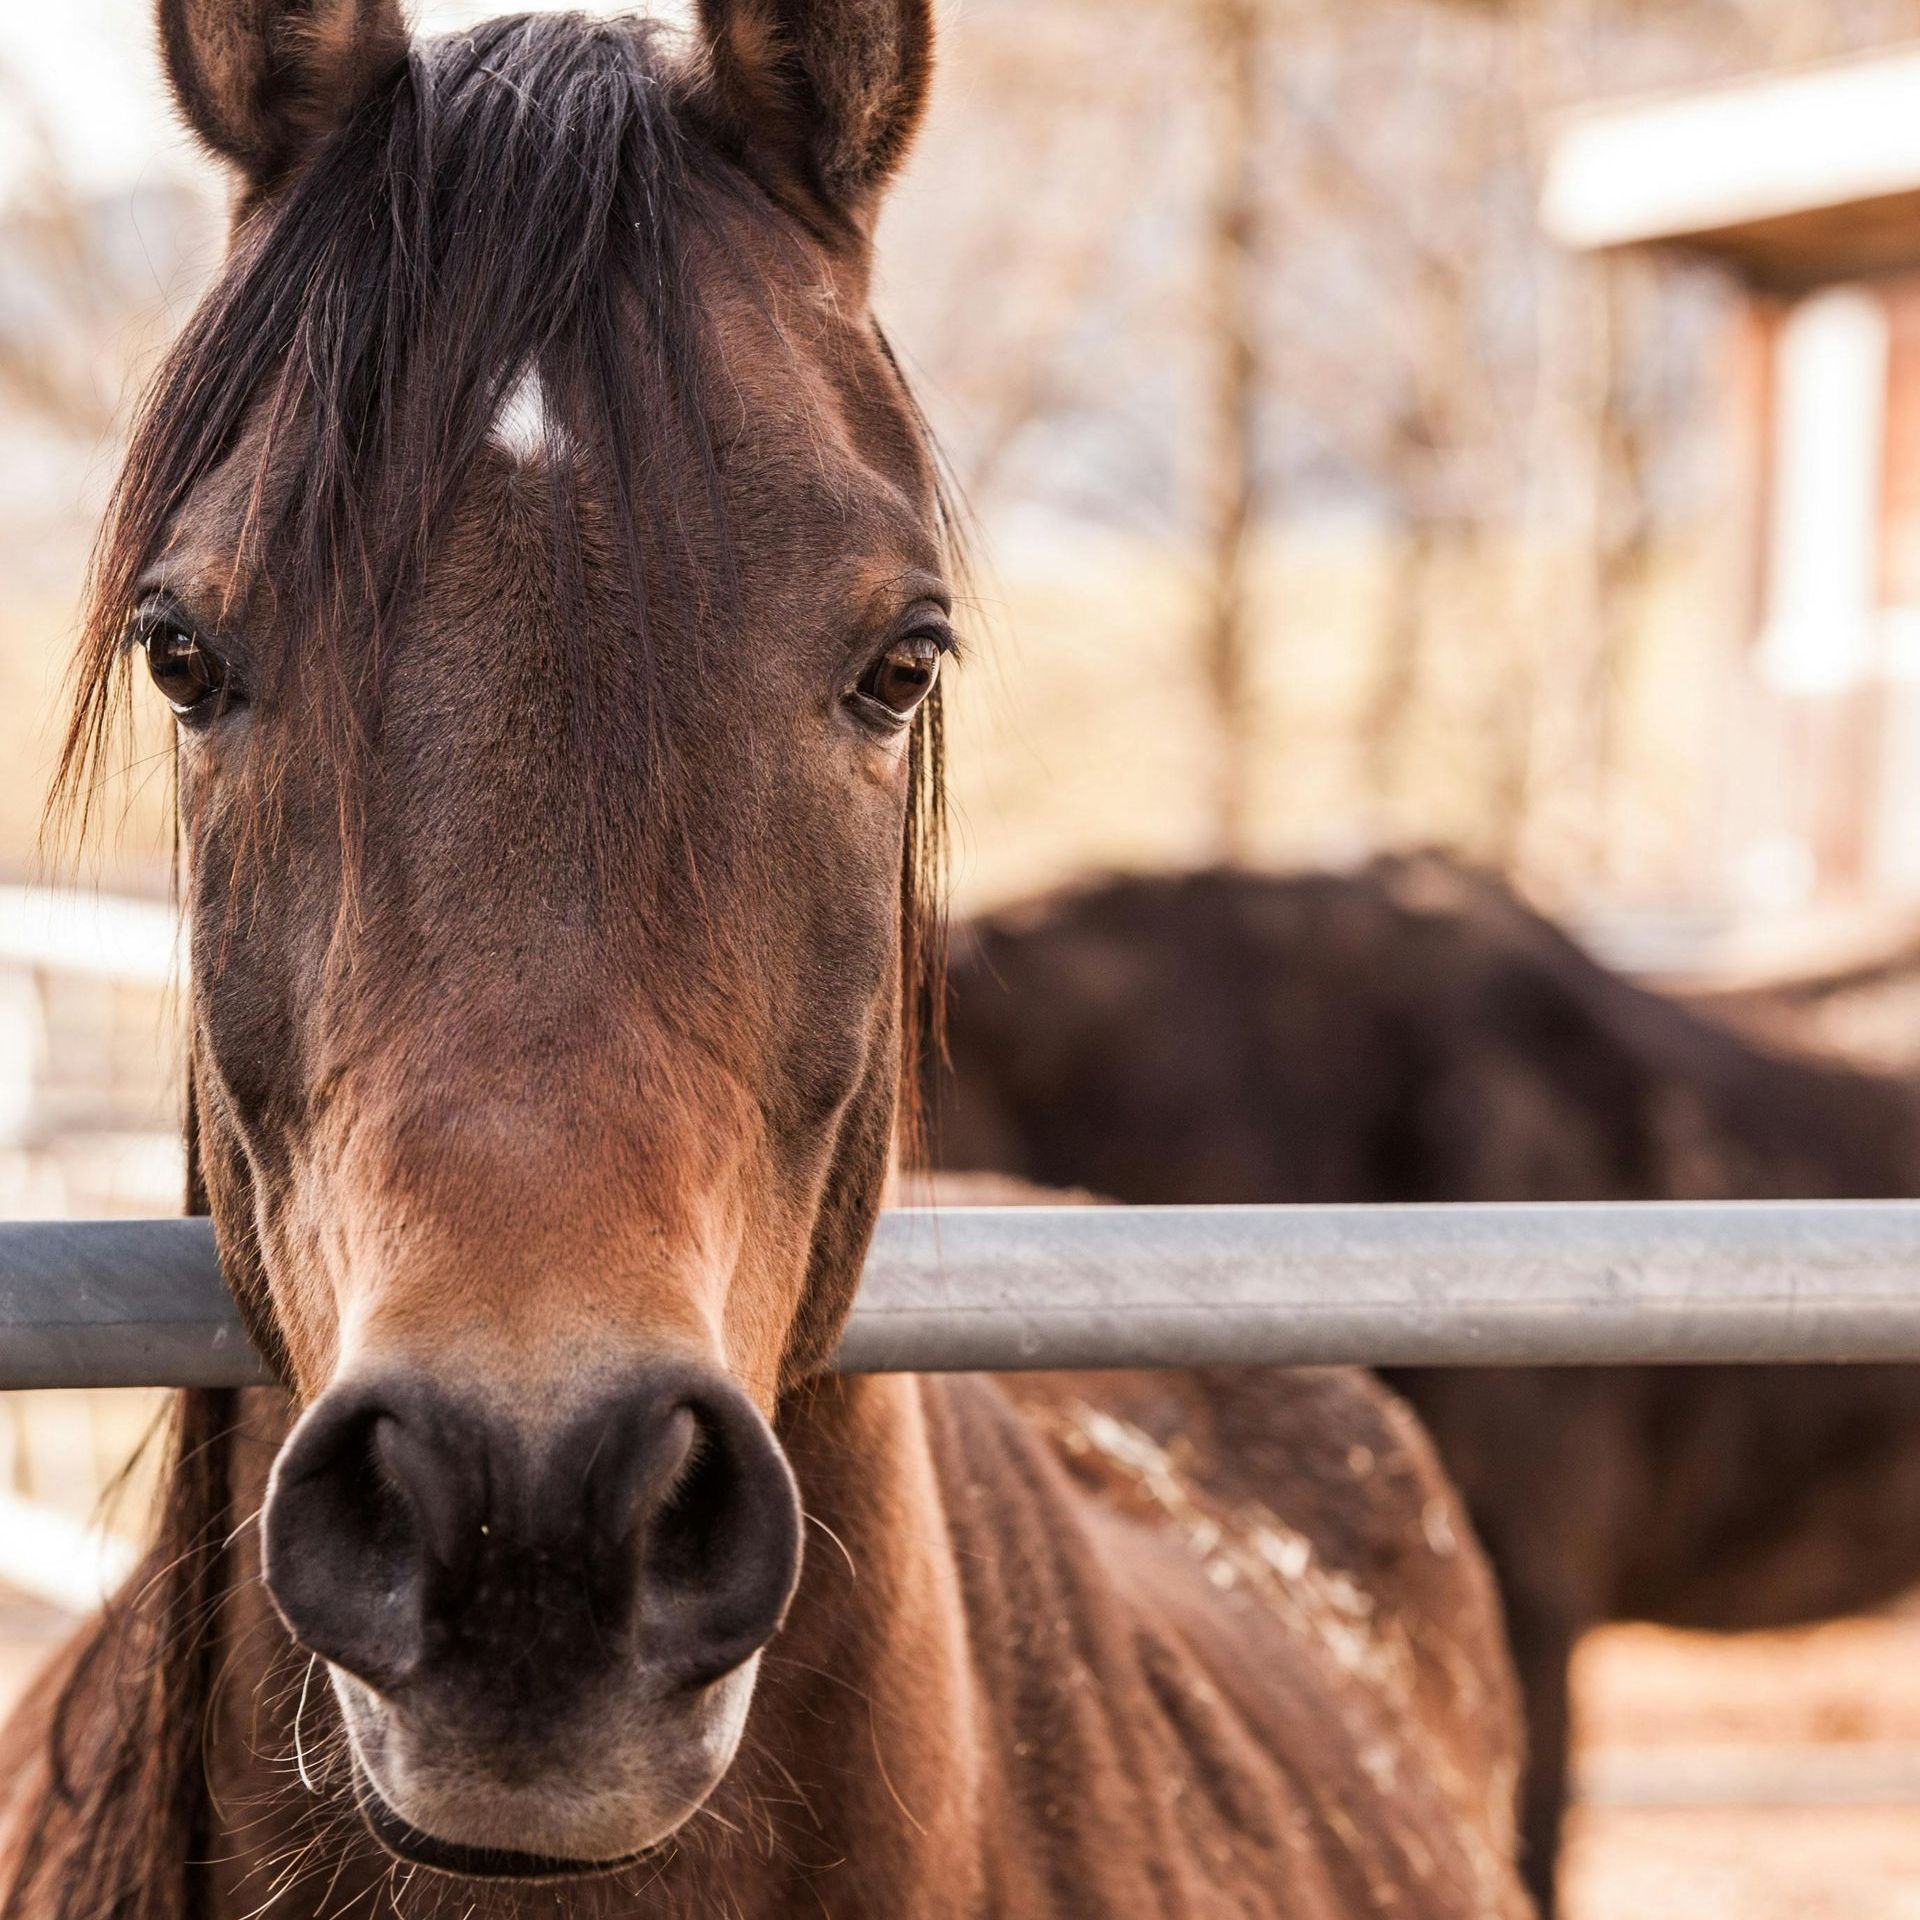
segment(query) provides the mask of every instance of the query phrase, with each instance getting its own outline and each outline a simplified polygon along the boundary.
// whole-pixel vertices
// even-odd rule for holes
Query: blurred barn
[[[1660,249],[1717,262],[1741,287],[1722,373],[1736,473],[1733,546],[1720,610],[1728,673],[1723,740],[1702,745],[1725,752],[1726,831],[1715,857],[1741,892],[1772,907],[1886,905],[1920,898],[1920,291],[1920,48],[1899,48],[1610,107],[1573,120],[1554,147],[1543,200],[1547,229],[1578,250]]]

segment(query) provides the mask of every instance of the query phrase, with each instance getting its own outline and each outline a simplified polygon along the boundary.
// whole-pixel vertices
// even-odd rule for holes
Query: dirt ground
[[[1920,1920],[1920,1612],[1900,1617],[1840,1622],[1799,1633],[1722,1639],[1633,1628],[1595,1634],[1581,1651],[1576,1683],[1582,1739],[1581,1805],[1574,1815],[1568,1860],[1569,1920]]]
[[[1619,1628],[1592,1637],[1581,1653],[1576,1686],[1583,1732],[1582,1795],[1570,1838],[1568,1920],[1920,1920],[1920,1610],[1901,1617],[1841,1622],[1801,1633],[1728,1640]],[[0,1590],[0,1711],[71,1624],[54,1610]]]

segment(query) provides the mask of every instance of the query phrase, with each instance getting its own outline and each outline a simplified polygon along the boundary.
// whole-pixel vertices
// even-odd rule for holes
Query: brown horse
[[[1903,1083],[1753,1041],[1609,973],[1498,885],[1432,857],[1384,861],[1359,876],[1268,877],[1227,873],[1115,881],[984,919],[958,942],[949,1040],[954,1068],[932,1136],[947,1166],[997,1169],[1138,1203],[1890,1197],[1920,1194],[1920,1099]],[[1524,1865],[1540,1905],[1550,1911],[1568,1751],[1567,1665],[1577,1636],[1607,1619],[1641,1619],[1722,1631],[1793,1624],[1876,1605],[1920,1582],[1920,1372],[1900,1367],[1431,1371],[1393,1377],[1429,1426],[1486,1542],[1506,1604],[1529,1723]]]
[[[918,119],[930,61],[927,0],[703,0],[695,35],[553,15],[410,45],[395,0],[160,0],[161,41],[182,110],[236,177],[230,260],[144,412],[97,571],[69,773],[84,792],[133,651],[177,716],[182,852],[193,923],[191,1162],[230,1280],[285,1391],[183,1397],[155,1555],[28,1703],[6,1736],[0,1882],[14,1920],[409,1914],[970,1919],[979,1916],[1512,1916],[1524,1908],[1510,1860],[1516,1721],[1490,1580],[1420,1431],[1397,1401],[1351,1373],[991,1384],[827,1375],[887,1175],[902,1057],[930,959],[925,864],[937,800],[934,680],[953,646],[939,492],[921,424],[866,305],[872,216]]]

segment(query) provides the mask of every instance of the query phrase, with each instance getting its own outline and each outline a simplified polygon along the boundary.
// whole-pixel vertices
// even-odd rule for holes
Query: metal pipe
[[[209,1221],[199,1219],[24,1222],[0,1224],[0,1388],[144,1386],[221,1386],[254,1384],[268,1377],[221,1279]]]
[[[991,1209],[891,1214],[884,1223],[840,1358],[861,1371],[1270,1364],[1517,1365],[1920,1360],[1920,1202]]]
[[[845,1371],[949,1371],[1261,1364],[1474,1365],[1920,1361],[1920,1202],[1393,1206],[1389,1207],[964,1208],[883,1215],[838,1363]],[[205,1221],[0,1223],[0,1387],[247,1384],[264,1377],[220,1280]]]

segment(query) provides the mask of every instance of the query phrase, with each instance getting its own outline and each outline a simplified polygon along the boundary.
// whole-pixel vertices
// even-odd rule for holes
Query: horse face
[[[182,109],[238,173],[233,259],[142,431],[115,538],[148,550],[126,582],[135,642],[178,718],[181,812],[193,923],[196,1150],[229,1274],[305,1408],[275,1470],[264,1520],[267,1585],[297,1641],[329,1664],[368,1821],[397,1853],[463,1873],[571,1871],[632,1857],[684,1823],[727,1768],[799,1567],[799,1503],[770,1422],[779,1391],[831,1356],[885,1177],[900,1050],[903,890],[932,683],[951,644],[933,485],[910,403],[864,309],[868,221],[920,107],[927,29],[918,4],[709,4],[691,57],[628,29],[530,20],[412,53],[389,0],[161,0],[162,31]],[[245,390],[208,413],[207,387],[224,376]]]

